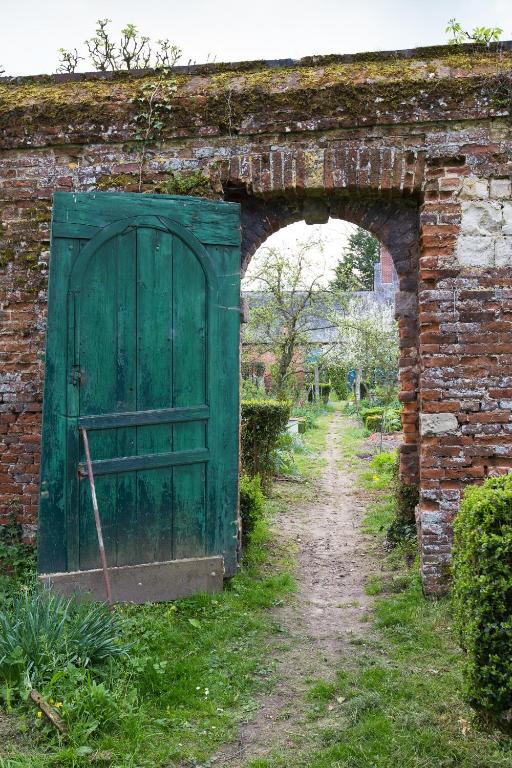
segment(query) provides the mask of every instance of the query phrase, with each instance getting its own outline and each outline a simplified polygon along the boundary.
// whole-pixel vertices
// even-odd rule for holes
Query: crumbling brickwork
[[[418,516],[424,585],[430,593],[443,589],[451,545],[452,524],[464,485],[494,472],[507,472],[512,464],[512,302],[512,129],[511,46],[505,43],[500,50],[474,47],[426,49],[393,53],[177,69],[177,94],[156,143],[146,148],[141,178],[144,192],[195,192],[240,201],[242,209],[243,270],[257,247],[275,230],[295,221],[324,222],[331,216],[354,222],[374,233],[391,252],[400,281],[396,304],[401,340],[401,394],[405,439],[401,457],[402,479],[421,488]],[[142,152],[137,140],[137,96],[156,79],[154,72],[125,75],[77,75],[0,81],[0,495],[2,516],[14,511],[30,539],[37,525],[37,488],[51,198],[55,190],[106,191],[138,190]]]

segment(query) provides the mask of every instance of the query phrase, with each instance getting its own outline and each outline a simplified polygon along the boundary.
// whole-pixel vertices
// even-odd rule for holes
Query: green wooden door
[[[227,575],[236,571],[237,519],[240,250],[239,206],[180,197],[100,193],[79,194],[57,193],[54,198],[44,405],[39,534],[39,571],[45,573],[94,569],[100,565],[88,482],[84,476],[84,454],[79,428],[87,427],[108,562],[116,566],[223,555]]]

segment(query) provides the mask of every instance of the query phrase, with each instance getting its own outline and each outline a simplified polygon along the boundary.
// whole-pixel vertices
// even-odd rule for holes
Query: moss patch
[[[458,105],[461,96],[470,100],[491,95],[499,66],[500,77],[512,72],[512,54],[505,50],[498,60],[495,52],[464,47],[446,46],[432,51],[430,56],[405,58],[353,57],[349,62],[332,57],[306,60],[295,66],[272,69],[256,62],[248,72],[237,64],[228,69],[175,75],[178,89],[163,135],[175,135],[177,129],[193,132],[204,123],[218,124],[220,132],[236,130],[245,115],[257,112],[275,121],[276,110],[284,111],[294,119],[332,113],[341,109],[350,116],[383,114],[387,111],[406,110],[423,101],[431,106],[440,98]],[[15,136],[61,125],[63,132],[69,133],[68,124],[81,133],[103,132],[108,126],[115,126],[121,135],[133,136],[134,98],[146,87],[157,80],[155,74],[131,76],[125,73],[123,77],[104,79],[85,76],[76,81],[57,82],[52,78],[0,83],[0,127]]]

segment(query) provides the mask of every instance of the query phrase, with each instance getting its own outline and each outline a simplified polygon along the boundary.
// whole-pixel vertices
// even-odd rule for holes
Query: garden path
[[[315,498],[290,505],[277,521],[279,535],[295,543],[298,551],[297,583],[298,589],[295,600],[276,609],[275,617],[282,629],[275,657],[279,680],[272,693],[258,701],[258,709],[240,728],[236,741],[224,747],[210,763],[215,766],[236,767],[245,765],[250,760],[271,755],[273,751],[300,746],[304,729],[304,695],[312,684],[320,678],[330,681],[338,669],[354,655],[356,647],[370,630],[366,618],[373,599],[366,595],[364,588],[369,576],[378,569],[367,537],[362,532],[362,518],[364,514],[364,499],[349,468],[341,457],[340,434],[348,419],[336,411],[329,420],[325,454],[326,465],[318,482]]]

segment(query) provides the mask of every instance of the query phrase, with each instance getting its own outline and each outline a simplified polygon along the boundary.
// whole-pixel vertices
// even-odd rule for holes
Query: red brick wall
[[[242,208],[243,269],[258,246],[275,230],[294,221],[323,222],[330,216],[354,222],[373,232],[390,252],[400,280],[396,306],[400,332],[400,374],[405,442],[400,458],[403,481],[420,484],[421,502],[418,511],[424,583],[428,591],[442,590],[449,558],[453,521],[464,485],[512,467],[512,194],[512,134],[506,102],[495,98],[498,86],[512,71],[511,53],[507,45],[498,62],[494,49],[471,49],[458,56],[451,48],[393,54],[382,67],[376,57],[314,59],[274,69],[254,64],[201,68],[178,74],[178,91],[156,147],[149,147],[143,171],[143,190],[160,192],[168,182],[199,172],[210,195],[240,201]],[[152,76],[135,74],[124,78],[80,77],[0,82],[0,474],[1,516],[14,510],[29,539],[36,529],[38,467],[51,195],[55,190],[137,190],[140,150],[135,142],[136,98]]]

